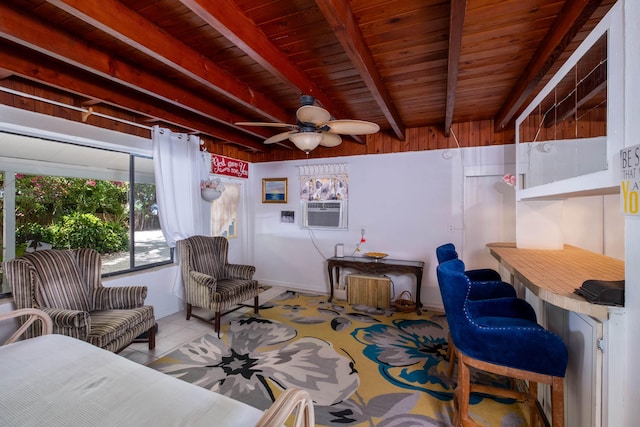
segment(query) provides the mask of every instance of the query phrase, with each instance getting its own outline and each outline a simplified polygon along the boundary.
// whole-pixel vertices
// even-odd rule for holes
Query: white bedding
[[[0,426],[203,426],[246,427],[255,425],[262,415],[262,411],[226,397],[161,373],[79,340],[60,335],[47,335],[0,347]]]

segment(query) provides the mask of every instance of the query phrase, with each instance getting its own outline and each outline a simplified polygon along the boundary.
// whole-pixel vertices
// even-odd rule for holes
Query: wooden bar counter
[[[541,299],[551,304],[567,310],[591,316],[600,320],[607,320],[609,316],[609,306],[594,304],[575,294],[574,290],[580,287],[585,280],[593,279],[604,280],[621,280],[625,279],[624,262],[620,260],[568,245],[559,250],[533,249],[517,249],[515,243],[488,243],[487,247],[500,264],[510,272],[512,277],[524,284],[529,290]]]

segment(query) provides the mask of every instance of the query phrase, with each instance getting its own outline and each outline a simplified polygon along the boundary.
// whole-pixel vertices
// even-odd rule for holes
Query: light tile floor
[[[187,343],[209,332],[213,333],[214,329],[212,325],[192,317],[191,320],[186,320],[186,309],[169,316],[157,319],[158,328],[158,332],[156,336],[156,346],[154,350],[148,350],[148,343],[133,343],[118,354],[122,356],[138,363],[146,365]],[[260,305],[282,293],[285,289],[272,287],[260,294]],[[250,307],[246,307],[222,317],[222,323],[228,322],[242,314],[254,310]],[[204,314],[205,310],[193,310],[199,314]]]

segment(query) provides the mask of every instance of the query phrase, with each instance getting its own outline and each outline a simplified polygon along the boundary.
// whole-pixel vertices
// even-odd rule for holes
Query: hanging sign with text
[[[248,162],[214,154],[211,154],[211,173],[215,174],[248,179],[249,167]]]
[[[620,151],[621,169],[621,185],[620,189],[621,199],[621,208],[623,215],[640,215],[640,145],[630,147],[626,147]]]

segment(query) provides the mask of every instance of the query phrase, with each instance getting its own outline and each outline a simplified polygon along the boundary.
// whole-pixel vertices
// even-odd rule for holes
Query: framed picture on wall
[[[295,223],[295,212],[293,211],[281,211],[281,223],[291,223],[291,224]]]
[[[262,203],[287,203],[287,178],[264,178],[262,181],[263,184],[262,189]]]

